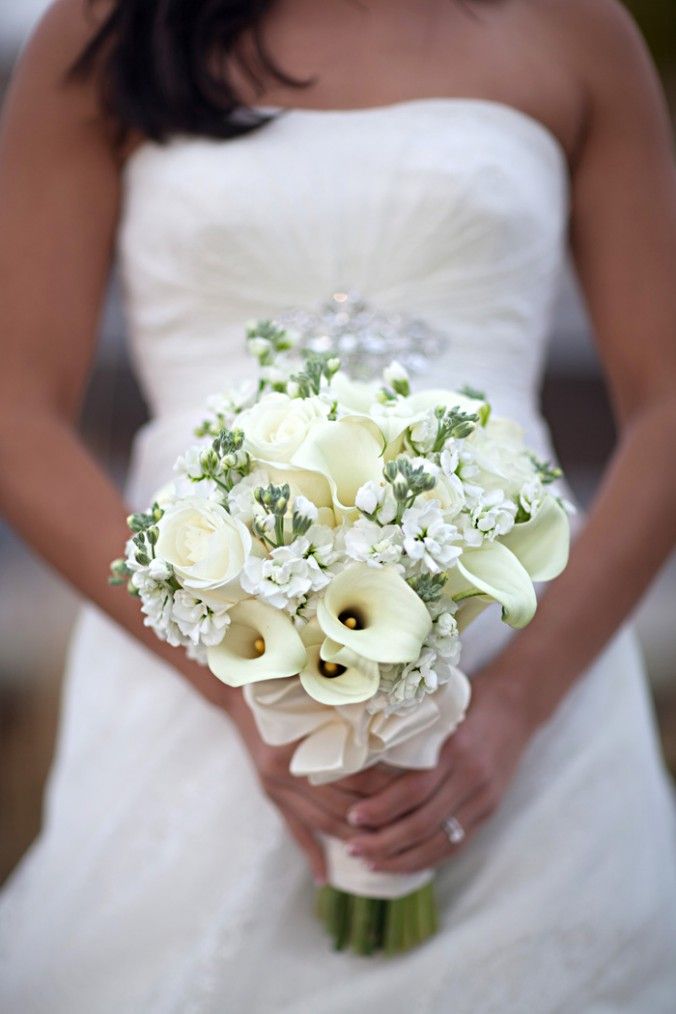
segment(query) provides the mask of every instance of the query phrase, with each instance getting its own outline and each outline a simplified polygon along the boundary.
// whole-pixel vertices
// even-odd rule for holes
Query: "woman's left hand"
[[[456,853],[469,839],[484,819],[497,808],[532,732],[518,697],[508,685],[505,675],[478,674],[472,681],[473,694],[467,716],[456,732],[444,743],[437,768],[402,774],[385,787],[353,805],[348,814],[348,821],[359,829],[348,843],[348,852],[361,858],[373,869],[384,872],[409,873],[438,865]],[[457,820],[465,834],[462,842],[452,844],[442,824],[450,816]]]

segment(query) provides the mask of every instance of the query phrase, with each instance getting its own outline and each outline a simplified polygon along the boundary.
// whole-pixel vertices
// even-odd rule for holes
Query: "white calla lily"
[[[359,488],[367,482],[379,480],[382,474],[384,442],[383,434],[372,420],[364,416],[346,416],[339,420],[321,422],[314,426],[291,460],[291,464],[302,469],[318,473],[326,478],[330,487],[336,512],[344,515],[354,512],[355,498]]]
[[[378,690],[380,679],[378,663],[360,657],[349,648],[327,639],[318,624],[312,622],[305,627],[301,635],[306,647],[308,660],[300,675],[300,682],[306,692],[315,700],[325,705],[334,706],[361,703],[373,697]]]
[[[337,400],[342,408],[352,412],[369,413],[372,405],[377,401],[380,385],[375,382],[362,382],[353,380],[340,370],[332,379],[329,395]]]
[[[516,524],[512,530],[501,538],[501,542],[514,554],[529,574],[533,581],[546,581],[554,579],[565,569],[568,559],[570,541],[570,527],[567,514],[558,501],[553,496],[546,496],[534,517],[525,522]]]
[[[328,587],[317,608],[317,619],[325,635],[330,639],[346,646],[365,658],[382,663],[401,663],[415,660],[419,655],[423,641],[431,629],[432,621],[427,607],[396,570],[391,567],[372,568],[365,564],[354,564],[336,576]]]
[[[254,682],[295,676],[305,667],[307,660],[306,649],[290,618],[283,612],[255,599],[248,599],[241,602],[230,610],[231,622],[223,639],[219,644],[207,649],[208,666],[214,675],[229,686],[240,687]]]
[[[446,592],[458,601],[481,595],[489,601],[496,601],[502,606],[502,619],[511,627],[520,628],[526,626],[535,613],[537,602],[532,581],[527,571],[511,551],[497,541],[492,543],[484,543],[481,547],[465,549],[457,561],[455,568],[450,572]],[[480,612],[477,602],[471,605],[472,618]]]

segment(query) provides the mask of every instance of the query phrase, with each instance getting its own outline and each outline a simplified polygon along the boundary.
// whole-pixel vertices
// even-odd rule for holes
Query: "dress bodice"
[[[422,369],[415,385],[451,386],[466,383],[485,389],[497,409],[520,417],[539,446],[548,443],[536,412],[543,357],[565,254],[569,201],[568,166],[562,144],[541,122],[509,105],[482,99],[438,98],[357,110],[286,110],[258,132],[227,141],[178,136],[165,145],[146,142],[131,157],[125,169],[119,250],[133,358],[153,416],[161,420],[197,408],[207,395],[253,370],[244,347],[244,324],[250,317],[276,317],[290,308],[317,309],[335,290],[354,291],[380,312],[418,317],[443,338],[428,357],[422,349]]]

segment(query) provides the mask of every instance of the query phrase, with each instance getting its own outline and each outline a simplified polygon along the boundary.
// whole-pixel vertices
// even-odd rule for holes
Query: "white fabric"
[[[92,609],[85,609],[72,644],[57,757],[50,780],[43,833],[2,893],[0,1008],[9,1012],[57,1014],[260,1012],[331,1014],[359,1010],[469,1014],[543,1012],[666,1012],[674,1009],[676,876],[672,799],[658,752],[641,660],[630,628],[620,631],[532,741],[501,808],[437,878],[443,913],[441,933],[426,946],[398,961],[332,954],[313,916],[308,871],[277,814],[258,789],[254,771],[229,721],[198,698],[179,677]],[[155,418],[137,438],[128,494],[137,507],[164,481],[206,394],[251,369],[243,354],[243,322],[290,306],[314,306],[339,287],[353,288],[382,309],[410,312],[447,331],[451,344],[422,381],[451,387],[467,381],[488,391],[497,409],[518,417],[542,454],[552,451],[537,405],[547,330],[564,252],[569,199],[565,154],[546,127],[508,106],[482,100],[440,99],[344,113],[294,110],[259,133],[230,142],[177,138],[167,148],[145,143],[127,166],[120,246],[136,364]],[[468,632],[462,667],[471,674],[511,636],[488,610]]]

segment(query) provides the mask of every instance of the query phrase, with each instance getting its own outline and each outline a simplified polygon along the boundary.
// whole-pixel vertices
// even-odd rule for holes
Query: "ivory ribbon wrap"
[[[335,888],[359,896],[388,900],[403,897],[423,887],[434,878],[434,870],[427,870],[408,875],[372,871],[359,859],[348,854],[342,841],[332,838],[324,837],[324,844],[329,883]]]
[[[436,766],[441,745],[464,718],[470,698],[470,683],[464,673],[454,667],[450,680],[438,690],[401,714],[370,713],[366,703],[329,707],[316,701],[305,692],[298,678],[263,681],[245,686],[244,696],[253,713],[260,735],[270,745],[282,745],[299,741],[290,766],[293,774],[306,777],[314,784],[328,783],[366,769],[380,762],[406,769],[424,769]],[[401,897],[425,885],[432,877],[431,870],[410,876],[380,874],[368,870],[362,861],[348,855],[341,842],[327,838],[325,842],[330,882],[336,888],[363,896],[383,898]]]

